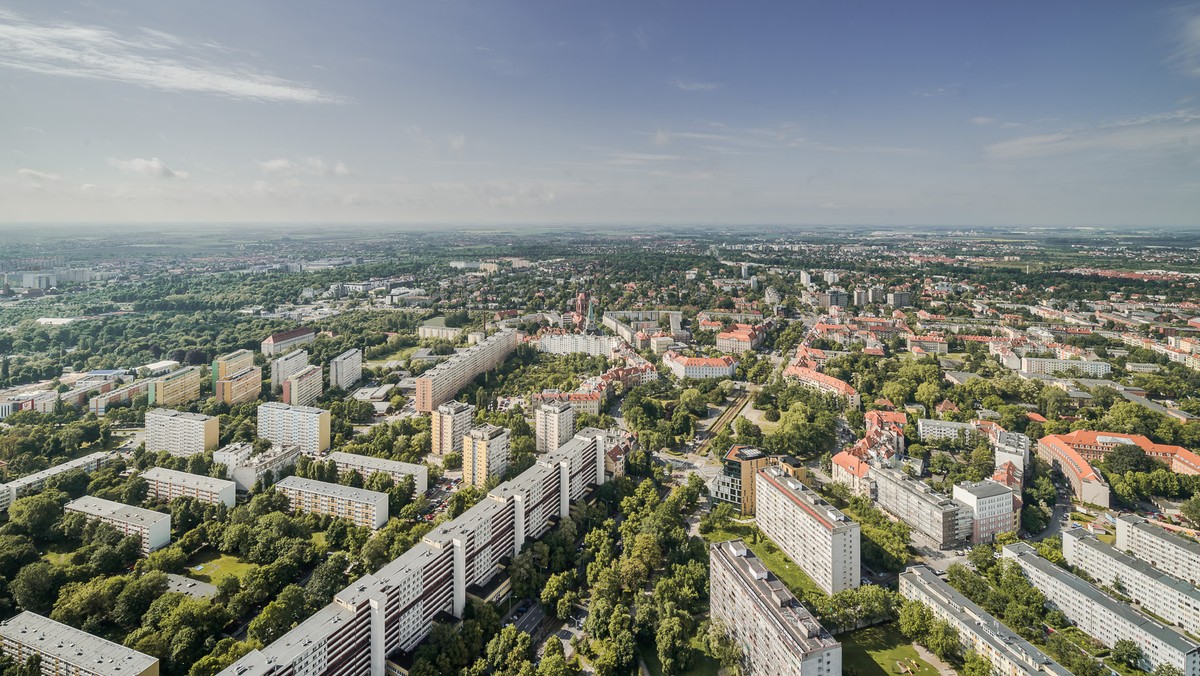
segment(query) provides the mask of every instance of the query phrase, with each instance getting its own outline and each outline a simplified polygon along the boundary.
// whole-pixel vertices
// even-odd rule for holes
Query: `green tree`
[[[961,645],[958,630],[944,620],[935,620],[931,626],[926,639],[926,646],[936,655],[943,660],[957,662],[961,654]]]
[[[9,591],[20,608],[41,614],[47,614],[54,605],[61,579],[60,570],[46,561],[37,561],[22,568],[9,585]]]
[[[993,672],[991,663],[989,659],[974,651],[971,651],[965,656],[962,668],[958,670],[961,676],[991,676]]]
[[[1112,657],[1119,662],[1133,668],[1138,668],[1143,657],[1142,649],[1133,641],[1126,639],[1122,639],[1114,643],[1112,650]]]

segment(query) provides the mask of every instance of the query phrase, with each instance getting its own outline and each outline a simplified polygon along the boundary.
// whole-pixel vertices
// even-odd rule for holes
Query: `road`
[[[697,447],[694,453],[702,458],[707,457],[712,440],[725,426],[733,423],[744,407],[748,404],[753,393],[748,391],[733,401],[719,417],[703,432],[704,438]]]

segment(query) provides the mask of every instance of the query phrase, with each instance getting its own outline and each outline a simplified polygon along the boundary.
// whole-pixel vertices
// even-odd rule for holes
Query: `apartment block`
[[[271,361],[271,386],[273,391],[282,389],[284,383],[289,378],[308,366],[308,350],[298,349],[287,353]]]
[[[152,452],[167,451],[173,455],[187,456],[215,449],[219,444],[219,418],[195,413],[183,412],[170,409],[157,408],[146,411],[145,418],[146,435],[145,446],[147,451]]]
[[[1185,636],[1139,612],[1122,602],[1106,594],[1077,576],[1039,556],[1034,548],[1025,543],[1016,543],[1002,548],[1002,556],[1016,561],[1033,585],[1044,593],[1048,605],[1061,611],[1085,633],[1110,648],[1119,640],[1132,640],[1143,652],[1142,668],[1149,671],[1161,664],[1171,664],[1189,676],[1200,674],[1200,645]]]
[[[415,484],[415,495],[420,496],[428,490],[428,467],[422,464],[407,463],[369,456],[340,452],[333,452],[326,456],[325,460],[331,460],[336,464],[339,474],[351,471],[356,471],[365,479],[376,473],[381,473],[387,475],[396,483],[408,476],[413,476]]]
[[[1111,489],[1099,473],[1070,442],[1061,438],[1065,435],[1049,435],[1037,440],[1037,455],[1062,472],[1072,487],[1075,497],[1084,502],[1107,508],[1110,503]]]
[[[760,529],[828,595],[859,586],[861,573],[861,527],[778,466],[762,468],[756,475],[757,492],[756,520]]]
[[[489,479],[495,476],[502,476],[507,469],[510,449],[510,430],[489,424],[474,427],[463,439],[463,481],[468,485],[479,487],[485,486]]]
[[[98,416],[104,416],[108,409],[115,406],[130,406],[135,397],[148,394],[150,380],[140,380],[108,392],[95,395],[88,402],[88,410]]]
[[[258,437],[269,440],[278,445],[296,446],[305,454],[316,455],[330,448],[330,414],[328,410],[312,407],[296,406],[275,402],[269,402],[258,406]]]
[[[200,399],[201,375],[200,368],[194,366],[181,369],[155,379],[148,384],[148,405],[161,407],[185,405]]]
[[[1180,536],[1165,529],[1147,522],[1144,518],[1131,514],[1118,517],[1116,523],[1116,549],[1123,552],[1131,552],[1161,571],[1194,585],[1200,584],[1200,543]]]
[[[535,412],[535,431],[536,449],[538,453],[544,453],[556,450],[574,436],[575,430],[575,410],[571,404],[566,402],[551,402],[540,405]]]
[[[304,327],[274,334],[263,340],[260,346],[260,351],[267,356],[282,354],[295,347],[313,342],[316,336],[315,331]]]
[[[308,406],[316,402],[324,392],[324,386],[323,373],[321,367],[316,365],[311,365],[302,369],[288,378],[283,383],[282,397],[283,403],[295,406]]]
[[[664,365],[678,378],[693,378],[697,379],[720,378],[731,378],[735,375],[738,359],[728,355],[718,358],[696,357],[688,357],[671,350],[663,354],[662,359]]]
[[[158,659],[32,612],[25,611],[0,623],[0,651],[19,665],[32,656],[40,657],[40,672],[45,676],[159,676],[160,664]]]
[[[714,500],[728,502],[738,507],[741,514],[747,516],[755,514],[756,506],[756,473],[772,462],[771,457],[758,448],[745,445],[733,445],[723,458],[722,472],[714,477],[709,486],[710,494]]]
[[[953,500],[961,505],[971,518],[970,544],[992,543],[1000,533],[1017,532],[1020,524],[1020,502],[1013,490],[1003,484],[990,480],[978,482],[966,482],[955,485],[952,494]]]
[[[245,349],[240,349],[230,353],[220,356],[213,360],[210,372],[213,390],[217,391],[217,382],[243,370],[254,366],[254,353]]]
[[[415,408],[421,412],[431,412],[438,406],[450,400],[466,385],[483,372],[494,369],[501,365],[518,344],[518,332],[513,329],[502,329],[476,345],[457,353],[420,376],[416,380]]]
[[[272,479],[277,479],[280,475],[294,467],[296,460],[301,454],[300,447],[293,445],[284,446],[277,445],[259,454],[255,454],[253,444],[246,442],[240,442],[223,447],[214,453],[213,461],[226,467],[226,477],[235,483],[236,490],[246,492],[252,490],[256,483],[270,475]]]
[[[1068,562],[1102,584],[1139,603],[1146,610],[1168,621],[1185,628],[1200,628],[1200,590],[1185,581],[1162,572],[1143,560],[1122,552],[1103,542],[1082,527],[1065,531],[1062,536],[1063,555]]]
[[[7,510],[11,503],[18,498],[34,494],[42,490],[49,478],[78,469],[89,473],[110,462],[117,456],[113,453],[103,452],[96,452],[13,480],[5,484],[0,484],[0,511]]]
[[[1021,371],[1035,374],[1052,375],[1056,373],[1076,370],[1090,378],[1102,378],[1108,376],[1112,370],[1111,365],[1102,361],[1088,361],[1072,359],[1061,359],[1021,357]]]
[[[348,390],[360,381],[362,377],[362,351],[356,348],[346,351],[332,360],[329,366],[329,373],[330,387]]]
[[[743,674],[751,676],[836,676],[842,673],[842,647],[817,621],[811,614],[739,539],[710,545],[710,612],[713,619],[722,623],[732,640],[742,647],[744,658]]]
[[[262,392],[262,368],[257,366],[251,366],[232,373],[220,379],[215,381],[214,396],[218,401],[232,405],[253,401],[259,398]]]
[[[138,474],[149,484],[149,496],[157,500],[169,501],[182,497],[189,497],[211,504],[223,504],[231,508],[235,506],[236,498],[236,482],[158,467],[152,467]]]
[[[91,496],[84,496],[65,504],[64,511],[82,513],[91,520],[97,520],[113,526],[125,536],[136,536],[140,538],[143,556],[170,544],[170,515]]]
[[[621,338],[614,336],[607,336],[571,333],[548,333],[540,336],[538,343],[539,351],[554,354],[575,354],[580,353],[592,356],[599,356],[610,357],[621,346]]]
[[[377,529],[384,525],[388,518],[388,495],[385,493],[306,479],[296,476],[289,476],[275,484],[275,489],[286,496],[293,510],[348,519],[356,525]]]
[[[333,602],[263,649],[252,651],[220,673],[224,676],[284,676],[292,674],[378,675],[400,673],[398,662],[430,634],[435,618],[447,616],[462,617],[468,595],[492,586],[498,575],[504,575],[503,560],[519,553],[526,542],[542,537],[557,519],[568,517],[571,503],[586,497],[591,486],[604,482],[604,432],[587,428],[556,452],[539,457],[536,464],[511,481],[500,484],[470,510],[428,533],[422,541],[376,572],[364,576],[336,595]]]
[[[794,362],[785,369],[784,374],[786,378],[794,380],[805,386],[811,387],[825,393],[844,398],[847,405],[852,408],[859,408],[861,401],[859,393],[849,384],[841,380],[807,367],[802,366]]]
[[[457,401],[453,401],[440,405],[431,415],[432,453],[438,455],[455,452],[461,453],[463,449],[463,439],[469,432],[472,426],[475,413],[475,406]]]
[[[934,617],[947,622],[958,631],[964,654],[973,651],[991,662],[993,674],[1017,675],[1046,674],[1057,676],[1069,676],[1071,672],[1050,658],[937,576],[925,565],[909,567],[899,578],[899,592],[903,598],[919,602],[929,608]]]
[[[965,512],[962,505],[897,469],[882,467],[872,467],[869,474],[876,484],[876,501],[879,506],[924,535],[932,539],[939,548],[944,549],[959,545],[969,539],[972,527],[970,514]]]

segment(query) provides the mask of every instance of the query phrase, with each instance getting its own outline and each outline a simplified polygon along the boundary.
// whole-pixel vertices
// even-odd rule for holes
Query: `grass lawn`
[[[365,361],[363,365],[378,367],[383,365],[389,361],[396,360],[403,361],[410,357],[418,348],[414,346],[400,349],[388,355],[375,359]]]
[[[1115,546],[1115,536],[1105,533],[1103,534],[1098,534],[1097,537],[1100,541],[1104,542],[1107,544]]]
[[[852,676],[882,676],[886,674],[901,674],[896,664],[901,661],[908,664],[915,660],[918,668],[910,673],[916,676],[937,676],[938,672],[928,664],[920,659],[910,642],[903,638],[894,624],[866,628],[837,636],[842,645],[843,673]]]
[[[68,557],[74,552],[74,549],[55,543],[47,547],[43,559],[48,562],[55,565],[63,565]]]
[[[215,584],[221,579],[232,575],[241,578],[248,572],[257,567],[255,564],[247,563],[231,555],[227,555],[211,549],[205,549],[191,559],[188,563],[184,574],[199,581]]]
[[[748,525],[730,524],[727,528],[710,532],[703,537],[709,542],[718,542],[733,539],[742,539],[753,553],[802,601],[811,598],[815,595],[827,596],[816,584],[769,539],[761,535],[757,543],[751,541],[749,534],[756,526]]]
[[[716,661],[700,652],[699,645],[694,638],[691,643],[694,651],[691,663],[691,668],[683,672],[679,672],[680,676],[717,676],[720,672],[720,664]],[[639,655],[645,663],[651,676],[664,676],[657,654],[655,647],[639,645]]]

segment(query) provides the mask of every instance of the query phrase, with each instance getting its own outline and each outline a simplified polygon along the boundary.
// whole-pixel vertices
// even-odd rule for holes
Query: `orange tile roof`
[[[842,451],[832,457],[831,462],[857,477],[862,478],[868,475],[869,471],[869,465],[858,457],[846,451]]]

